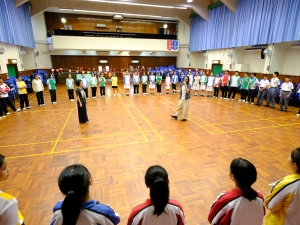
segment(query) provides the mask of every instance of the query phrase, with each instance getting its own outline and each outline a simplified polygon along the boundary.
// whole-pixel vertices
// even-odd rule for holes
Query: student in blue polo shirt
[[[91,224],[112,225],[118,224],[120,222],[120,218],[118,214],[114,212],[114,210],[108,206],[97,201],[92,199],[89,192],[89,187],[92,183],[92,179],[90,174],[86,167],[82,165],[76,164],[67,167],[62,171],[58,179],[58,184],[61,191],[65,196],[64,201],[59,201],[55,206],[53,210],[54,212],[53,221],[52,219],[51,225]]]

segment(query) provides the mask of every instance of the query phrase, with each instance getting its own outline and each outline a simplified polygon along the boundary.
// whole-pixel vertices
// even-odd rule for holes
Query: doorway
[[[15,79],[18,75],[18,71],[17,64],[7,64],[7,69],[9,77],[15,77]]]
[[[130,74],[132,74],[132,72],[137,70],[140,71],[141,67],[141,63],[128,63],[128,66]]]
[[[217,73],[221,73],[220,74],[222,73],[223,65],[224,64],[212,64],[212,71],[215,77]]]

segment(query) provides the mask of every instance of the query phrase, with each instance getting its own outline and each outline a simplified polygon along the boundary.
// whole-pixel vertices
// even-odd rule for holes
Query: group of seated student
[[[296,148],[288,155],[288,164],[291,174],[278,181],[271,184],[269,193],[264,199],[263,195],[252,188],[257,179],[257,171],[254,165],[246,159],[241,158],[237,158],[232,161],[229,168],[230,178],[235,186],[232,189],[219,195],[216,201],[211,205],[208,217],[209,223],[215,225],[227,225],[231,224],[244,225],[262,225],[264,217],[266,213],[265,207],[271,211],[268,214],[265,218],[265,225],[295,225],[300,224],[300,215],[299,211],[300,199],[300,148]],[[65,197],[64,200],[57,202],[53,210],[54,214],[51,225],[109,225],[118,224],[120,220],[119,214],[115,212],[112,208],[92,198],[89,188],[92,184],[92,177],[87,168],[83,165],[75,164],[67,167],[59,174],[58,183],[59,188]],[[182,207],[178,201],[169,198],[170,194],[168,173],[162,166],[156,165],[148,168],[145,175],[145,184],[149,191],[150,198],[143,203],[133,208],[128,218],[127,225],[186,225],[184,212]],[[6,193],[0,191],[0,224],[7,225],[12,225],[23,224],[23,217],[18,210],[18,204],[16,198]],[[4,182],[8,178],[9,172],[7,161],[3,155],[0,155],[0,182]]]

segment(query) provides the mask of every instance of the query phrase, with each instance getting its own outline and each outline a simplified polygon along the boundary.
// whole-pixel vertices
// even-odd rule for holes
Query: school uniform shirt
[[[154,84],[155,82],[155,76],[154,75],[150,75],[149,78],[150,84]]]
[[[147,84],[148,80],[148,77],[145,75],[143,75],[142,78],[142,84]]]
[[[76,223],[76,225],[86,225],[90,224],[109,225],[115,225],[119,223],[120,222],[120,218],[117,212],[116,214],[113,209],[106,205],[100,203],[94,200],[91,200],[87,202],[82,204],[79,217]],[[53,210],[54,214],[52,221],[50,225],[62,225],[63,223],[63,216],[61,210],[61,206],[62,208],[63,201],[59,201],[55,206]]]
[[[264,202],[263,196],[258,192],[258,196],[255,200],[250,201],[242,196],[242,192],[237,189],[233,189],[229,191],[218,196],[217,200],[212,204],[210,212],[208,216],[208,221],[213,225],[262,225],[263,219],[265,213]]]
[[[156,79],[156,84],[161,84],[162,80],[162,76],[157,76]]]
[[[178,82],[178,76],[177,75],[173,75],[172,78],[172,82],[173,84],[177,84]]]
[[[247,78],[243,78],[242,83],[241,89],[248,89],[248,87],[249,83],[248,83],[250,78],[248,76]]]
[[[129,75],[125,75],[124,78],[124,84],[126,85],[130,85],[130,76]]]
[[[105,78],[104,77],[100,77],[99,80],[99,86],[101,87],[105,87]]]
[[[182,207],[178,201],[170,199],[164,210],[166,210],[160,216],[154,215],[153,216],[154,208],[153,203],[151,199],[147,199],[144,203],[139,205],[134,208],[133,209],[128,219],[127,225],[184,225],[185,223],[184,213]]]
[[[235,76],[235,75],[231,77],[230,80],[230,86],[233,87],[238,87],[238,86],[240,82],[240,77],[239,76]]]
[[[259,88],[264,88],[268,86],[269,86],[269,81],[267,80],[262,79],[259,83]]]
[[[0,224],[7,225],[19,225],[23,224],[24,219],[21,213],[19,212],[18,207],[18,203],[15,197],[4,192],[0,191]]]
[[[229,86],[229,84],[230,76],[228,75],[224,75],[222,78],[223,87],[224,86]]]
[[[10,90],[10,89],[7,84],[3,83],[2,84],[1,86],[0,84],[0,96],[1,98],[5,98],[8,97],[8,93]]]
[[[133,78],[133,82],[136,86],[137,85],[140,83],[140,77],[137,75],[136,74]]]
[[[27,94],[26,86],[27,88],[27,86],[24,81],[18,81],[17,80],[16,85],[18,89],[18,93],[21,94]]]
[[[277,78],[272,78],[270,82],[270,87],[276,87],[280,86],[280,80],[276,77]]]
[[[191,73],[189,76],[189,84],[192,85],[193,83],[193,75]]]
[[[214,87],[218,87],[219,89],[220,85],[221,79],[220,77],[216,77],[214,80]]]
[[[200,78],[200,83],[206,83],[207,82],[207,78],[206,75],[202,75]]]
[[[168,76],[165,78],[165,82],[166,86],[170,86],[171,85],[171,81],[170,76]]]
[[[83,88],[85,88],[85,90],[88,86],[88,80],[86,78],[82,78],[82,82],[83,86],[82,84]]]
[[[74,80],[71,78],[67,78],[66,81],[66,85],[68,90],[70,90],[74,89]]]
[[[289,91],[289,92],[294,89],[293,83],[291,82],[286,83],[288,82],[284,82],[281,86],[281,90],[284,91]]]
[[[117,84],[118,80],[119,79],[115,76],[111,78],[112,84],[112,86],[119,86]]]
[[[259,82],[257,78],[255,77],[253,78],[252,78],[249,85],[249,89],[253,89],[252,90],[256,88],[257,85],[259,85]]]
[[[273,183],[270,185],[271,189],[270,193],[267,196],[265,200],[266,207],[272,211],[266,216],[265,221],[265,225],[296,225],[300,224],[300,214],[299,210],[300,202],[300,174],[293,174],[283,178],[283,179]]]
[[[48,79],[47,82],[49,91],[50,90],[55,90],[56,88],[55,84],[55,80],[53,79]]]
[[[213,76],[209,76],[207,80],[207,85],[208,87],[212,87],[214,82],[214,78],[215,79]]]
[[[94,77],[91,77],[90,82],[90,86],[92,87],[96,87],[97,85],[97,79],[94,75]]]

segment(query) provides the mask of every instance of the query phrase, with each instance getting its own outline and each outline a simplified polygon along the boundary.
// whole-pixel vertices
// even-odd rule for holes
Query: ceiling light
[[[163,28],[164,27],[165,30],[168,26],[167,24],[164,24]]]
[[[131,63],[139,63],[139,60],[131,60]]]
[[[188,9],[185,7],[173,7],[176,9]]]
[[[101,60],[98,62],[103,63],[107,63],[109,61],[105,60]]]
[[[188,3],[193,2],[193,0],[187,0]]]
[[[65,18],[61,18],[61,22],[64,23],[66,23],[66,19]]]
[[[74,11],[71,9],[62,9],[64,8],[58,10],[65,11]]]

